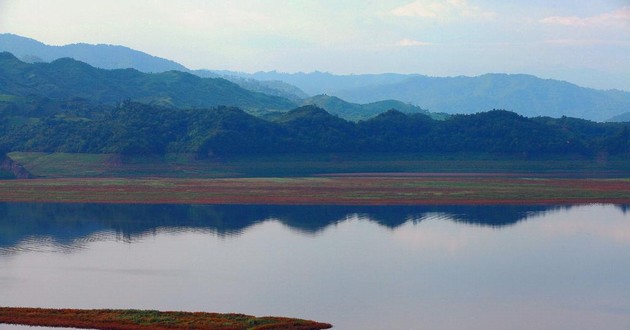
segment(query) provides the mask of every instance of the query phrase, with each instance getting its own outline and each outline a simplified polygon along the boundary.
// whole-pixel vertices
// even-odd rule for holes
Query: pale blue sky
[[[567,80],[588,87],[630,89],[630,0],[546,0],[515,1],[479,0],[311,1],[250,0],[214,1],[106,0],[0,0],[0,33],[12,33],[36,39],[48,44],[57,45],[80,42],[118,44],[177,61],[190,68],[224,69],[248,72],[274,70],[290,72],[319,70],[342,74],[395,72],[424,74],[437,76],[476,75],[491,72],[526,73],[548,78]]]

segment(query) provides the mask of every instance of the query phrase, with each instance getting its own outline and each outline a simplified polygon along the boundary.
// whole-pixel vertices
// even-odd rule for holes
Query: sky
[[[630,91],[630,0],[527,0],[390,0],[384,1],[354,0],[225,0],[182,0],[176,1],[154,0],[0,0],[0,33],[11,33],[35,39],[50,45],[61,45],[73,43],[110,44],[121,45],[173,60],[193,69],[232,70],[246,72],[266,71],[297,72],[321,71],[342,74],[383,73],[387,72],[423,74],[433,76],[472,76],[488,73],[524,73],[546,78],[566,80],[587,87]]]

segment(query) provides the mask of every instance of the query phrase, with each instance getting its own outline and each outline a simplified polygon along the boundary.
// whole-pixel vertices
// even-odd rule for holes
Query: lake
[[[557,206],[464,206],[372,207],[229,205],[128,205],[0,203],[0,306],[75,308],[123,308],[245,313],[259,316],[270,315],[302,318],[331,323],[339,329],[630,329],[630,207],[610,205]]]

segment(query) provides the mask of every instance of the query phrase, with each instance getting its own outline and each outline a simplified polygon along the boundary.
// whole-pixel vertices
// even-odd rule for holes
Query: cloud
[[[403,39],[396,43],[397,46],[405,47],[418,46],[429,46],[434,45],[434,44],[430,42],[426,42],[409,39]]]
[[[435,19],[441,19],[441,20],[460,17],[477,18],[487,19],[494,17],[495,13],[490,11],[485,11],[477,6],[470,5],[467,0],[449,0],[443,1],[417,0],[416,1],[394,9],[391,12],[394,16],[424,18]]]
[[[589,17],[567,16],[552,16],[541,19],[540,22],[545,24],[558,25],[577,27],[604,26],[623,26],[630,27],[630,6],[626,6],[611,12]]]

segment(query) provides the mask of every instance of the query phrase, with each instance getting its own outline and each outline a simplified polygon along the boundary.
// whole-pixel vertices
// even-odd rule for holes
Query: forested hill
[[[61,58],[72,58],[98,68],[107,69],[123,69],[132,68],[145,73],[157,73],[169,71],[178,71],[191,73],[204,78],[224,78],[237,84],[245,89],[295,100],[308,97],[305,93],[296,87],[280,81],[261,81],[228,75],[217,74],[207,70],[190,70],[184,66],[174,61],[158,57],[120,45],[107,45],[101,44],[95,45],[82,43],[59,46],[51,46],[30,38],[5,33],[0,35],[0,51],[7,51],[26,62],[51,62]]]
[[[593,156],[603,152],[612,155],[630,155],[630,123],[597,123],[573,118],[526,118],[511,112],[499,110],[469,115],[456,115],[444,120],[435,120],[423,114],[405,114],[392,110],[371,119],[357,123],[338,118],[315,106],[306,106],[290,111],[271,121],[264,120],[232,107],[181,110],[141,104],[127,101],[115,107],[103,107],[96,110],[88,107],[68,105],[66,110],[54,113],[23,113],[17,109],[0,111],[0,151],[31,151],[54,152],[142,154],[192,153],[201,158],[218,155],[343,152],[402,152],[423,153],[474,152],[516,154],[520,156],[571,155]]]
[[[359,104],[347,102],[334,96],[322,95],[318,95],[313,97],[307,98],[302,101],[302,105],[315,105],[325,109],[332,114],[348,119],[357,121],[371,118],[390,109],[394,109],[406,113],[422,113],[436,118],[444,118],[449,115],[444,114],[432,113],[420,107],[394,100],[386,100],[365,104]]]
[[[52,100],[67,100],[81,98],[96,104],[114,104],[126,99],[151,104],[182,108],[224,106],[236,106],[249,110],[287,110],[297,106],[292,102],[283,98],[246,90],[233,83],[221,78],[202,78],[188,73],[173,71],[151,74],[143,73],[133,69],[110,70],[98,69],[79,61],[67,58],[59,59],[49,63],[38,63],[30,64],[21,61],[10,53],[4,52],[0,54],[0,101],[9,100],[18,104],[22,101],[28,103],[33,95]]]

